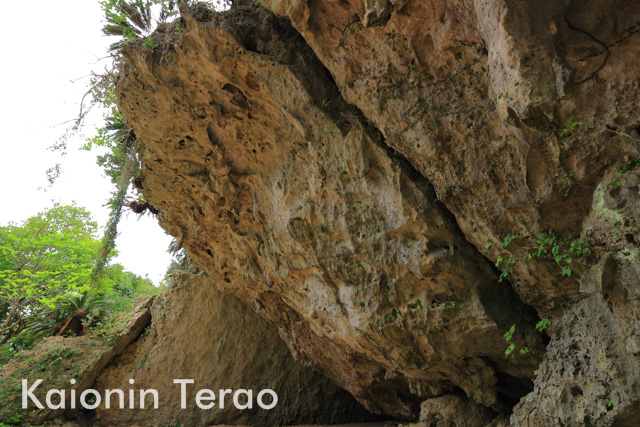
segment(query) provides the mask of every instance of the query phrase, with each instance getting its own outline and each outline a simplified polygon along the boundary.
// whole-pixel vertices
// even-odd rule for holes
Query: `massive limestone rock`
[[[181,21],[161,27],[154,36],[157,46],[153,51],[133,42],[126,46],[117,91],[120,108],[138,137],[144,172],[137,180],[164,228],[175,236],[200,268],[276,326],[296,359],[327,375],[373,411],[416,420],[420,401],[506,413],[529,391],[545,340],[533,327],[540,318],[549,319],[549,351],[536,374],[535,390],[516,407],[511,422],[544,424],[593,422],[601,426],[633,419],[640,394],[635,300],[638,206],[633,157],[639,152],[640,84],[636,71],[639,67],[640,8],[634,1],[414,0],[398,1],[264,0],[275,15],[250,2],[236,1],[231,11],[214,15],[205,7],[183,8]],[[513,357],[505,358],[503,333],[515,324]],[[541,232],[556,240],[538,243]],[[630,168],[614,170],[631,159]],[[576,245],[590,248],[580,256]]]
[[[538,235],[552,228],[570,241],[581,236],[581,223],[591,207],[591,195],[606,169],[637,150],[637,143],[624,134],[637,127],[640,84],[635,71],[640,64],[637,53],[640,12],[636,2],[623,0],[613,1],[438,0],[397,2],[376,25],[368,25],[369,2],[322,0],[267,0],[263,3],[277,14],[288,17],[331,74],[346,101],[357,106],[385,137],[385,142],[400,152],[441,193],[447,191],[443,202],[454,215],[466,238],[491,260],[520,256],[524,247],[534,245]],[[519,263],[511,279],[521,298],[536,308],[542,317],[557,316],[580,297],[577,275],[561,277],[549,262]],[[508,248],[486,244],[501,241],[509,234],[519,236]],[[585,119],[583,126],[566,124],[571,118],[575,122]],[[586,267],[573,264],[576,272]]]
[[[140,410],[136,391],[136,409],[119,409],[116,397],[108,410],[104,403],[96,410],[95,425],[109,426],[120,425],[149,425],[160,426],[193,425],[204,426],[221,424],[265,426],[345,422],[369,420],[373,417],[346,392],[321,375],[296,363],[274,327],[268,324],[237,298],[221,293],[211,281],[201,275],[181,274],[175,278],[169,290],[156,298],[151,311],[151,325],[141,338],[130,346],[126,352],[112,362],[99,376],[94,387],[103,395],[106,389],[155,389],[158,393],[158,409],[150,409],[153,403],[150,395],[146,400],[146,409]],[[240,410],[233,405],[232,394],[226,396],[223,407],[219,398],[219,389],[253,390],[253,408]],[[264,389],[271,389],[278,394],[278,403],[273,409],[265,410],[257,406],[257,394]],[[195,401],[199,389],[210,389],[216,393],[215,407],[206,410],[197,408]],[[186,409],[181,409],[180,386],[173,383],[173,379],[193,379],[196,383],[187,386]],[[242,395],[239,403],[247,403]],[[264,403],[271,403],[270,399],[265,397]],[[134,379],[134,385],[129,384],[129,379]]]
[[[640,170],[625,173],[622,177],[608,175],[595,190],[591,212],[584,224],[590,235],[596,236],[597,243],[607,246],[608,252],[583,275],[580,290],[586,297],[567,311],[554,327],[554,331],[545,360],[536,374],[535,390],[518,404],[511,419],[514,425],[559,425],[636,426],[640,415],[640,326],[638,321],[640,314],[640,227]]]
[[[196,264],[229,291],[245,301],[276,326],[298,360],[320,371],[350,392],[370,410],[404,418],[417,418],[420,402],[426,398],[462,390],[471,400],[499,411],[528,391],[530,378],[541,354],[542,337],[532,329],[537,319],[506,283],[499,284],[493,266],[465,241],[452,216],[441,206],[428,182],[386,146],[382,137],[355,109],[344,102],[326,70],[286,21],[270,17],[264,10],[240,6],[225,15],[213,15],[205,7],[183,11],[181,40],[167,49],[176,49],[173,62],[161,61],[161,55],[129,47],[117,91],[121,108],[141,143],[140,155],[145,168],[142,185],[145,196],[161,213],[160,222],[185,247]],[[512,360],[505,359],[503,333],[514,323],[518,324],[517,342],[534,350],[534,355]]]

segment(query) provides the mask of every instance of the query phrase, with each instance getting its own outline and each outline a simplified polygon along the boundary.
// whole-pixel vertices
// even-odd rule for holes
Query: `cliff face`
[[[274,13],[238,0],[230,12],[215,14],[203,6],[183,9],[179,27],[163,26],[154,35],[158,48],[127,45],[117,91],[120,107],[140,142],[143,193],[159,213],[160,224],[186,248],[190,257],[223,290],[244,300],[277,328],[296,359],[328,376],[372,411],[414,420],[421,406],[434,409],[451,402],[475,413],[479,424],[514,407],[513,424],[593,423],[602,426],[632,418],[640,395],[637,292],[639,220],[637,156],[640,82],[637,77],[640,9],[633,1],[546,2],[504,1],[273,1],[263,2]],[[515,324],[513,357],[505,357],[505,333]],[[543,334],[533,328],[541,318],[553,321]]]

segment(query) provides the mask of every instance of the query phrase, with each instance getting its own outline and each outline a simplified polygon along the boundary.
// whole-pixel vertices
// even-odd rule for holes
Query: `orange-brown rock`
[[[522,246],[532,246],[539,234],[551,228],[570,240],[581,236],[581,223],[588,213],[592,194],[605,169],[637,151],[637,144],[624,134],[637,127],[640,84],[636,73],[620,71],[637,69],[639,62],[637,53],[640,12],[636,2],[592,0],[588,2],[475,0],[390,1],[386,12],[375,25],[365,25],[371,7],[384,1],[266,0],[265,5],[279,15],[287,16],[331,74],[346,101],[358,107],[383,134],[386,143],[403,155],[440,193],[448,193],[443,202],[454,215],[467,239],[492,261],[518,255]],[[559,275],[548,262],[520,264],[511,279],[521,298],[545,317],[557,315],[580,297],[577,279]],[[487,247],[487,243],[499,242],[510,233],[519,237],[510,248]],[[571,119],[585,123],[572,128],[567,122]]]
[[[225,289],[252,305],[264,317],[276,325],[297,359],[319,370],[347,390],[371,410],[405,418],[417,416],[420,400],[460,389],[478,403],[498,409],[524,393],[538,359],[505,360],[503,333],[513,322],[523,326],[516,335],[540,350],[541,337],[533,330],[535,319],[506,283],[499,284],[493,267],[464,237],[427,182],[414,169],[386,146],[382,137],[358,111],[344,102],[326,70],[286,21],[272,21],[264,11],[251,12],[253,6],[217,17],[202,8],[183,14],[183,35],[173,64],[158,63],[150,53],[130,48],[118,90],[121,108],[141,142],[141,159],[146,168],[145,196],[161,213],[160,222],[188,251],[193,261]]]
[[[236,295],[277,327],[296,359],[328,376],[372,411],[417,420],[420,401],[428,408],[443,405],[508,414],[515,403],[532,389],[531,379],[543,353],[544,338],[533,327],[540,318],[551,319],[549,352],[537,373],[535,388],[516,408],[511,420],[517,426],[535,418],[540,425],[593,423],[601,426],[633,419],[640,396],[636,325],[640,308],[636,294],[638,200],[631,170],[638,152],[640,10],[636,2],[487,0],[365,0],[264,0],[271,13],[250,2],[237,0],[230,12],[214,14],[203,6],[182,9],[179,41],[169,43],[176,28],[165,24],[154,35],[159,47],[152,51],[134,43],[126,45],[117,92],[121,111],[139,139],[145,197],[159,212],[159,222],[223,291]],[[506,358],[504,333],[515,324],[513,357]]]

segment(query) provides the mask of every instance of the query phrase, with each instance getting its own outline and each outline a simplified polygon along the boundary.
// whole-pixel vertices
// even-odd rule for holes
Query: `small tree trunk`
[[[11,322],[14,316],[18,306],[18,304],[14,303],[12,303],[12,305],[11,310],[2,326],[0,328],[0,333],[3,333],[5,329],[7,329]]]
[[[62,335],[62,334],[66,329],[72,320],[74,316],[75,315],[73,315],[69,317],[62,328],[60,330],[57,335],[58,336]]]

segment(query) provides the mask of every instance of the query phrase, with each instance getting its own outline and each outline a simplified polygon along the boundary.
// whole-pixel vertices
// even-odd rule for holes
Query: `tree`
[[[0,228],[0,346],[25,330],[40,327],[49,322],[57,306],[72,296],[89,290],[90,279],[95,259],[101,244],[97,236],[97,224],[93,221],[89,212],[80,207],[55,204],[53,207],[26,220],[20,225],[11,224]]]
[[[136,140],[134,132],[127,126],[125,121],[116,109],[112,109],[112,115],[107,117],[107,125],[98,131],[98,135],[88,141],[82,149],[91,150],[93,146],[110,148],[108,153],[98,157],[98,164],[104,168],[115,187],[108,204],[110,208],[110,217],[102,241],[102,246],[96,261],[91,280],[96,283],[100,280],[110,255],[115,248],[115,241],[118,234],[117,230],[122,214],[122,210],[125,205],[125,200],[134,172],[139,169],[139,163],[135,156],[136,146]]]
[[[143,278],[125,270],[121,264],[110,264],[109,261],[116,253],[112,246],[103,259],[104,245],[98,235],[97,225],[88,211],[80,207],[57,204],[18,225],[10,224],[0,228],[0,366],[19,350],[31,347],[41,336],[68,334],[82,335],[91,327],[100,325],[92,331],[106,331],[119,315],[133,307],[137,298],[155,294],[159,291],[148,278]],[[94,273],[99,262],[102,273],[96,282]]]

